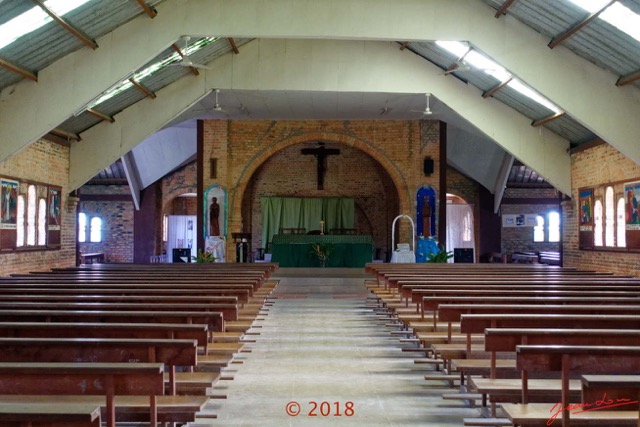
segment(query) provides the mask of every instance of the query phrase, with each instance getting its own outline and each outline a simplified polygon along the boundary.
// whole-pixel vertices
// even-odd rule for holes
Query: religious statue
[[[217,201],[217,197],[213,197],[211,203],[209,215],[209,226],[210,236],[220,236],[220,228],[219,221],[220,207]]]
[[[429,203],[428,196],[423,196],[423,203],[421,215],[422,219],[422,224],[423,236],[427,237],[431,237],[431,222],[432,212],[431,207]]]

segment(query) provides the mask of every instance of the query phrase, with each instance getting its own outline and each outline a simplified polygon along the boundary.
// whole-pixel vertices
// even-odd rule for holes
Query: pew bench
[[[106,427],[115,427],[116,420],[115,395],[125,395],[146,396],[146,410],[152,424],[158,422],[157,415],[157,403],[156,396],[164,394],[163,364],[155,363],[20,363],[0,362],[0,395],[96,395],[106,400]]]
[[[0,424],[6,427],[14,426],[47,427],[101,427],[101,408],[99,404],[94,403],[60,402],[53,396],[34,396],[35,399],[14,401],[7,401],[0,396]]]

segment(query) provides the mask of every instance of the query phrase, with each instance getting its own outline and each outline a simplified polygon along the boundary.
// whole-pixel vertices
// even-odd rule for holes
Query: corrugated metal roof
[[[85,46],[80,40],[54,22],[50,22],[42,27],[18,39],[14,42],[0,50],[0,57],[29,71],[36,73],[61,58]],[[91,38],[99,38],[145,12],[136,1],[91,0],[63,17],[66,21]],[[0,3],[0,24],[5,22],[30,9],[37,6],[30,0],[11,0]],[[0,90],[21,80],[21,77],[4,69],[0,69]],[[147,0],[147,5],[154,6],[163,0]]]
[[[640,70],[640,42],[601,19],[595,19],[567,39],[563,41],[562,45],[589,61],[619,76],[623,76]],[[574,4],[566,1],[550,0],[537,0],[535,1],[516,1],[508,8],[506,13],[548,37],[549,41],[583,21],[589,14]],[[622,0],[621,3],[637,13],[640,13],[640,0]],[[494,0],[482,0],[497,10],[505,2]],[[640,89],[640,81],[635,81],[634,85]]]

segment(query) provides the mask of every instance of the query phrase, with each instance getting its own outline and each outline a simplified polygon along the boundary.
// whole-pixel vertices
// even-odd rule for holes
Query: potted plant
[[[198,249],[198,251],[197,256],[192,256],[192,259],[197,263],[214,263],[216,259],[212,252],[206,251],[201,250],[203,249]]]
[[[320,263],[320,267],[326,267],[326,262],[329,256],[334,250],[334,244],[327,242],[317,242],[311,244],[310,250],[311,254],[317,257]]]
[[[433,263],[447,263],[450,258],[454,256],[453,252],[447,252],[443,246],[442,248],[440,248],[438,252],[429,254],[427,259],[426,262]]]

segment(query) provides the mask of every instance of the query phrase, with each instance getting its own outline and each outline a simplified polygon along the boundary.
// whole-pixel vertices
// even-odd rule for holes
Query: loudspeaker
[[[474,261],[473,248],[454,248],[454,263],[473,263]]]
[[[434,160],[430,157],[426,157],[424,158],[423,167],[423,171],[425,176],[427,176],[431,175],[434,171]]]
[[[172,253],[173,257],[173,262],[176,263],[190,263],[191,261],[191,249],[189,248],[174,248]]]

